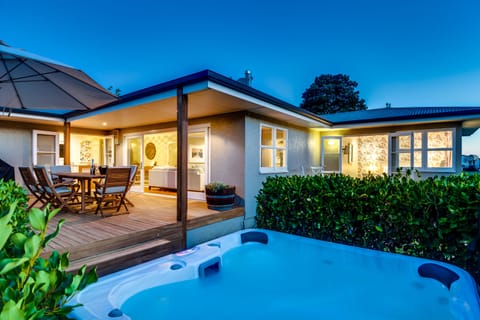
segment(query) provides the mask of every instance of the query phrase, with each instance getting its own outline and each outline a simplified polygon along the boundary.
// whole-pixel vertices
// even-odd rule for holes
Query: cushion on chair
[[[60,194],[67,193],[71,193],[72,191],[72,190],[64,186],[60,186],[62,187],[57,187],[56,186],[55,191]]]
[[[105,194],[109,194],[122,193],[125,191],[125,187],[124,186],[120,186],[118,187],[110,187],[106,189]],[[99,195],[103,194],[103,190],[102,188],[98,188],[96,191]]]

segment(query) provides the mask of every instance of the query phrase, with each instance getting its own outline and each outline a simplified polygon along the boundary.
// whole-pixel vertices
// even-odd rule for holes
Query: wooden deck
[[[130,192],[128,197],[135,207],[129,206],[129,214],[125,214],[125,209],[121,214],[108,217],[103,217],[92,214],[83,214],[59,213],[50,224],[49,228],[51,233],[60,219],[66,219],[58,236],[51,241],[44,252],[44,256],[48,256],[52,250],[70,253],[70,271],[75,271],[86,263],[90,267],[96,266],[99,275],[103,275],[161,256],[181,250],[181,223],[176,221],[176,199],[154,195]],[[188,200],[187,229],[194,229],[199,227],[244,215],[244,208],[238,208],[221,212],[208,209],[205,201]]]

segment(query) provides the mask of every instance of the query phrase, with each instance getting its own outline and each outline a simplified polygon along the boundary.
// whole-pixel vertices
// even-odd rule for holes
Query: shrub
[[[205,186],[206,191],[212,193],[216,193],[221,192],[226,189],[230,189],[234,187],[235,186],[232,186],[220,181],[215,181],[211,182],[206,185]]]
[[[27,232],[27,228],[28,218],[26,210],[28,205],[29,198],[25,189],[18,185],[13,180],[5,181],[2,178],[0,181],[0,217],[5,215],[9,212],[11,204],[17,203],[15,214],[15,218],[11,222],[13,225],[15,232]]]
[[[264,228],[325,240],[396,253],[406,254],[444,261],[455,264],[470,271],[475,278],[479,281],[479,252],[475,247],[479,237],[479,229],[477,223],[480,187],[480,175],[455,175],[417,180],[398,174],[391,176],[368,176],[362,179],[342,175],[270,177],[266,179],[257,197],[257,227]]]
[[[0,290],[1,297],[0,304],[0,319],[65,319],[75,306],[66,305],[76,293],[97,280],[95,269],[87,273],[84,265],[76,275],[64,271],[69,265],[68,253],[60,254],[54,251],[47,260],[39,256],[49,242],[59,233],[63,220],[58,223],[53,233],[47,235],[47,227],[50,220],[57,214],[58,210],[50,210],[48,206],[43,210],[36,208],[31,209],[27,215],[26,210],[28,198],[24,190],[13,182],[5,182],[0,180]]]

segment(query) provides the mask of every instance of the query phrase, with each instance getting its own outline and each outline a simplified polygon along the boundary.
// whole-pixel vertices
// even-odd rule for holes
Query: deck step
[[[97,267],[97,274],[100,276],[124,269],[134,265],[160,257],[171,253],[172,252],[180,250],[180,244],[166,239],[156,239],[133,245],[123,248],[106,252],[92,256],[74,260],[71,260],[67,271],[72,272],[77,272],[85,263],[89,270],[95,266]]]
[[[70,261],[79,260],[85,258],[110,252],[140,244],[150,241],[161,239],[166,239],[172,241],[180,240],[181,231],[179,223],[167,225],[121,235],[114,236],[104,239],[85,243],[73,246],[74,247],[65,247],[59,252],[69,252],[69,257]],[[42,257],[46,258],[51,255],[52,248],[48,248],[43,252]]]

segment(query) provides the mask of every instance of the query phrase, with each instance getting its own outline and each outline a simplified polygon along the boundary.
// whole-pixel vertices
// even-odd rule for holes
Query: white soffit
[[[237,91],[211,81],[206,80],[183,87],[183,91],[189,98],[189,118],[196,118],[213,116],[226,113],[245,111],[277,119],[295,125],[311,128],[324,128],[329,126],[324,123],[265,101]],[[176,121],[176,89],[171,89],[159,93],[150,95],[90,112],[69,119],[74,127],[94,128],[107,130],[115,128],[122,128],[146,125],[154,123]]]
[[[121,103],[115,104],[109,107],[101,108],[82,115],[71,117],[69,119],[74,127],[95,128],[105,130],[110,130],[116,128],[123,128],[147,125],[154,123],[176,121],[176,103],[177,89],[171,89],[165,91]],[[183,94],[190,94],[207,89],[207,81],[188,85],[183,87]],[[165,108],[168,106],[175,106],[172,108]]]
[[[223,86],[209,80],[208,87],[211,89],[237,98],[248,102],[258,106],[254,108],[249,109],[251,112],[266,116],[273,117],[293,124],[315,128],[321,127],[328,128],[329,126],[323,123],[294,112],[275,105],[253,97],[229,88]],[[272,116],[272,110],[274,113]]]

